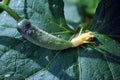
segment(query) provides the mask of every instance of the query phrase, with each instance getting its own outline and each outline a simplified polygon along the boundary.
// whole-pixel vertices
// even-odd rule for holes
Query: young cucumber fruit
[[[23,36],[28,40],[33,43],[39,46],[50,49],[55,50],[60,50],[65,49],[71,47],[72,47],[72,43],[69,41],[64,40],[50,34],[38,28],[31,24],[28,20],[24,19],[18,23],[18,30],[22,35]]]
[[[31,42],[39,46],[50,49],[55,50],[61,50],[66,49],[72,47],[76,47],[85,43],[89,43],[94,37],[95,36],[91,33],[93,32],[90,32],[84,33],[74,38],[70,41],[64,40],[50,34],[38,28],[31,24],[28,20],[25,19],[21,20],[18,24],[18,30],[22,35],[24,37]]]

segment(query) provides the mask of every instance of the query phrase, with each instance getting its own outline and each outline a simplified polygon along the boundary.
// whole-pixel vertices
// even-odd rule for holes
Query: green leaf
[[[83,8],[86,13],[86,14],[93,15],[95,12],[97,7],[100,0],[79,0],[79,4],[82,5]]]
[[[104,50],[104,52],[109,53],[111,54],[109,55],[116,56],[120,57],[120,51],[119,53],[120,47],[119,43],[105,35],[99,34],[95,34],[98,41],[97,43],[97,47],[95,48],[98,48],[102,50]],[[110,46],[109,47],[109,45],[110,45]]]
[[[102,33],[103,34],[105,34],[109,36],[114,38],[115,39],[120,42],[120,36],[119,38],[120,32],[120,28],[119,25],[120,27],[119,20],[120,22],[120,17],[118,17],[120,14],[120,12],[118,11],[120,7],[119,5],[120,1],[119,0],[113,1],[115,0],[108,0],[110,1],[106,0],[102,0],[99,5],[97,9],[96,14],[94,17],[94,18],[93,22],[89,28],[91,30]]]
[[[101,34],[99,34],[95,33],[95,37],[96,37],[95,43],[91,43],[91,44],[85,47],[85,49],[79,49],[78,52],[79,58],[78,56],[79,68],[79,79],[82,80],[118,80],[120,79],[119,75],[120,77],[120,50],[119,52],[120,48],[120,44],[114,40],[105,35]]]
[[[64,11],[65,15],[65,16],[67,23],[68,24],[74,28],[76,28],[78,25],[79,27],[82,22],[89,24],[91,21],[91,19],[95,13],[97,7],[99,2],[101,1],[99,0],[64,0],[65,5],[64,9],[65,13]]]
[[[84,48],[80,47],[76,48],[70,48],[65,50],[59,51],[55,51],[43,48],[35,45],[23,38],[17,30],[16,28],[17,24],[15,20],[10,17],[6,12],[3,12],[0,16],[0,47],[0,80],[25,80],[23,79],[30,80],[112,80],[119,80],[120,78],[120,53],[119,51],[120,47],[119,43],[105,35],[95,33],[96,38],[95,42],[97,43],[95,44],[90,44],[86,46],[82,45],[85,47]],[[54,35],[64,39],[66,40],[70,39],[73,34],[74,36],[74,30],[73,30],[67,26],[64,18],[63,7],[63,2],[60,0],[52,1],[54,0],[11,0],[9,6],[17,12],[21,17],[29,19],[31,23],[48,32]],[[102,0],[101,5],[105,2]],[[111,0],[109,1],[105,1],[108,2],[113,1],[115,0]],[[102,7],[100,5],[98,9]],[[93,25],[97,23],[97,22],[93,24]],[[115,6],[114,4],[113,7]]]

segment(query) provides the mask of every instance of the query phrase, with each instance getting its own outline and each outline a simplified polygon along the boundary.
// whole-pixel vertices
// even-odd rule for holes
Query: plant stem
[[[21,17],[14,11],[9,7],[1,2],[0,3],[0,8],[2,8],[4,10],[17,21],[20,21],[21,19]]]

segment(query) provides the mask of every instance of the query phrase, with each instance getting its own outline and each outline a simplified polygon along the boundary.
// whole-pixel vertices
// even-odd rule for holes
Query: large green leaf
[[[120,16],[119,18],[120,14],[120,11],[118,10],[120,7],[119,5],[120,1],[118,0],[113,1],[115,0],[108,0],[110,1],[106,0],[102,0],[100,4],[99,5],[98,10],[97,8],[96,14],[94,18],[93,22],[90,28],[91,30],[99,32],[103,34],[105,34],[116,39],[118,41],[120,41],[120,35],[119,37],[120,33],[120,26],[119,28],[120,24],[119,22],[120,20]]]
[[[3,12],[0,16],[0,47],[0,79],[2,80],[6,79],[7,80],[25,80],[23,79],[30,80],[82,80],[119,80],[120,78],[120,54],[119,49],[120,51],[119,43],[105,35],[95,33],[96,37],[95,44],[86,45],[84,48],[79,47],[77,48],[72,48],[60,51],[54,51],[40,47],[35,45],[23,38],[22,37],[16,29],[16,25],[17,25],[16,21],[11,18],[6,12]],[[63,13],[63,2],[60,0],[55,0],[57,1],[51,0],[11,0],[10,4],[9,6],[17,12],[21,17],[29,19],[31,23],[48,32],[54,35],[64,39],[66,40],[70,39],[73,34],[74,34],[74,30],[70,29],[66,24]],[[115,0],[110,0],[108,1],[106,0],[106,2],[110,3]],[[104,0],[103,0],[100,5],[104,5]],[[101,6],[99,6],[100,11],[102,10]],[[116,5],[112,5],[113,8]],[[93,25],[97,22],[93,21],[95,22]],[[103,26],[106,27],[106,25]],[[118,2],[113,2],[116,3]]]

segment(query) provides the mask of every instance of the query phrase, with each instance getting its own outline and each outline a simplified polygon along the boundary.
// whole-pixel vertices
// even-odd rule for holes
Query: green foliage
[[[93,15],[95,12],[97,7],[100,0],[79,0],[79,4],[82,5],[82,6],[84,9],[87,15],[88,14]]]
[[[120,7],[119,5],[120,1],[119,0],[113,1],[115,0],[106,1],[108,0],[102,0],[98,7],[97,11],[96,12],[96,16],[95,14],[94,19],[90,27],[88,28],[91,30],[102,33],[103,34],[105,34],[111,37],[120,42],[120,36],[119,38],[120,32],[120,26],[119,28],[120,24],[119,25],[120,18],[118,17],[120,13],[118,10]]]
[[[116,41],[118,41],[118,37],[115,41],[111,36],[111,38],[107,35],[115,35],[118,33],[119,36],[119,25],[120,17],[115,17],[120,15],[115,11],[119,10],[119,0],[102,0],[98,8],[92,24],[89,28],[89,30],[93,31],[98,33],[94,33],[96,37],[95,42],[95,44],[89,44],[84,46],[84,49],[83,47],[71,48],[65,50],[59,51],[54,51],[43,48],[35,45],[23,38],[19,33],[16,28],[17,24],[15,20],[9,16],[10,15],[5,12],[1,13],[0,16],[0,69],[0,80],[25,80],[23,79],[30,80],[83,80],[119,80],[120,78],[120,54],[119,49],[120,51],[120,44]],[[13,9],[23,18],[28,18],[31,23],[48,32],[58,37],[68,40],[74,35],[75,31],[73,30],[68,26],[66,24],[63,11],[63,2],[60,0],[52,1],[54,0],[11,0],[9,6]],[[112,25],[112,31],[110,30]],[[113,25],[113,21],[114,23],[114,28]],[[113,19],[112,21],[110,20]],[[104,34],[99,34],[102,33]]]

